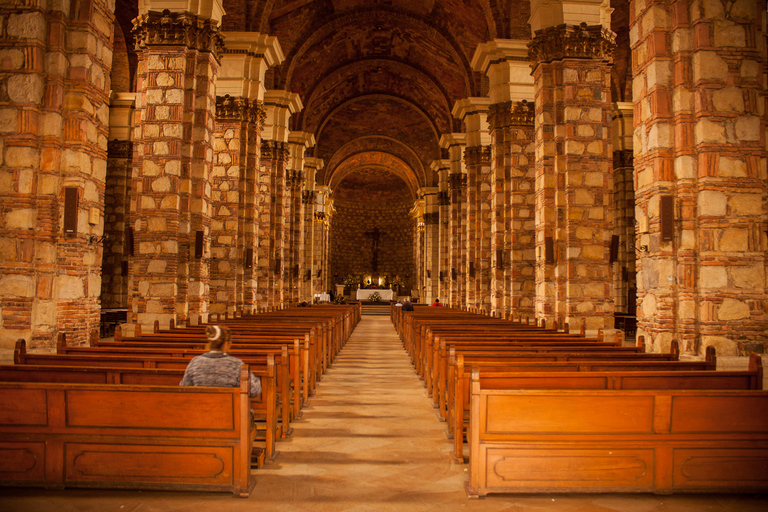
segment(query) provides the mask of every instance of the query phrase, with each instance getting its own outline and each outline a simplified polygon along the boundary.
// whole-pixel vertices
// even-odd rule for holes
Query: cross
[[[364,235],[372,240],[372,259],[371,264],[373,272],[376,272],[378,267],[378,254],[380,237],[384,234],[376,226],[372,231],[366,232],[365,231]]]

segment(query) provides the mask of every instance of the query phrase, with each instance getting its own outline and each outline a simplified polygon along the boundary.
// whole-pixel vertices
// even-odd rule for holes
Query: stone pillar
[[[426,254],[425,250],[426,246],[425,205],[425,200],[421,198],[415,201],[410,213],[413,220],[413,230],[414,234],[413,241],[413,259],[416,269],[416,286],[419,291],[419,296],[421,301],[426,301],[428,292],[426,284]]]
[[[526,42],[522,41],[497,39],[478,46],[472,61],[473,69],[487,75],[490,83],[489,95],[491,103],[488,119],[491,138],[491,171],[493,176],[491,214],[491,251],[492,265],[491,288],[491,311],[506,318],[511,314],[524,317],[534,317],[535,271],[534,181],[535,177],[533,113],[534,87],[531,75]]]
[[[489,313],[491,306],[491,291],[490,287],[491,275],[491,189],[493,178],[491,171],[491,139],[488,127],[487,116],[490,104],[490,98],[467,98],[457,102],[452,111],[453,116],[464,121],[466,132],[465,160],[467,172],[466,244],[467,264],[465,271],[468,277],[467,294],[466,302],[468,306]]]
[[[563,317],[574,328],[584,327],[590,332],[613,327],[612,280],[609,249],[613,226],[612,209],[613,192],[610,83],[610,65],[614,34],[600,24],[588,24],[590,20],[610,22],[599,2],[584,1],[584,12],[572,13],[563,7],[566,2],[540,2],[532,11],[532,20],[541,18],[541,9],[553,9],[562,16],[563,22],[555,26],[532,24],[535,36],[529,45],[535,83],[535,129],[537,164],[537,315]],[[590,15],[589,5],[595,7],[594,17]]]
[[[450,286],[450,234],[449,230],[450,220],[450,188],[448,179],[450,167],[450,160],[446,159],[433,161],[432,168],[438,177],[437,207],[438,217],[438,267],[433,271],[432,278],[435,282],[436,290],[436,296],[442,301],[448,302]]]
[[[130,255],[126,237],[129,220],[130,190],[133,150],[132,140],[135,98],[135,93],[112,93],[110,105],[110,116],[107,157],[107,173],[105,186],[104,215],[104,229],[102,270],[101,309],[124,309],[128,307],[128,268]]]
[[[253,293],[248,293],[253,277],[253,236],[247,237],[246,233],[253,227],[253,208],[255,189],[252,182],[255,174],[255,159],[250,156],[257,150],[255,146],[265,114],[260,103],[243,97],[232,98],[228,95],[217,97],[216,114],[216,128],[214,140],[214,162],[210,179],[212,205],[210,287],[210,313],[233,315],[236,311],[253,311]]]
[[[315,187],[316,195],[314,209],[314,237],[313,260],[314,272],[312,276],[312,287],[313,293],[320,293],[329,291],[335,283],[332,283],[329,268],[330,241],[329,237],[330,229],[330,222],[333,212],[333,205],[330,196],[331,192],[330,187],[325,186]]]
[[[613,130],[614,204],[615,225],[613,238],[611,244],[611,263],[614,268],[614,292],[613,297],[616,313],[636,315],[636,300],[637,288],[635,258],[635,207],[633,152],[633,103],[614,103],[613,118]]]
[[[292,132],[289,137],[291,184],[290,192],[291,196],[290,237],[290,270],[287,291],[290,303],[298,303],[300,294],[300,284],[303,280],[303,272],[305,265],[303,258],[303,247],[305,243],[304,234],[304,209],[302,199],[307,179],[305,171],[305,154],[307,149],[315,145],[314,135],[306,132]],[[311,296],[300,300],[311,301]]]
[[[655,350],[665,350],[672,338],[679,341],[683,352],[701,355],[709,344],[717,347],[718,355],[730,356],[764,351],[766,343],[766,169],[765,2],[714,2],[695,0],[664,1],[650,3],[632,2],[631,33],[634,65],[636,212],[638,231],[638,331]]]
[[[449,152],[450,170],[448,177],[450,192],[450,218],[449,222],[450,244],[450,255],[449,259],[450,271],[447,277],[449,281],[449,294],[446,298],[451,306],[459,308],[466,308],[466,284],[467,275],[465,271],[467,264],[464,235],[467,222],[464,213],[466,203],[467,181],[467,176],[464,164],[463,152],[466,144],[466,134],[454,133],[441,136],[440,146]]]
[[[166,326],[172,318],[179,323],[208,318],[211,190],[209,185],[213,153],[211,144],[214,126],[215,83],[222,43],[216,20],[186,12],[166,12],[149,11],[134,20],[134,32],[138,56],[136,116],[134,143],[134,166],[131,203],[134,255],[131,269],[131,307],[129,321],[150,330],[156,319]]]
[[[434,298],[439,298],[438,278],[439,258],[439,235],[440,217],[438,201],[438,187],[427,187],[420,190],[420,194],[423,198],[424,204],[424,212],[423,216],[424,228],[424,273],[425,301],[433,302]]]
[[[32,349],[51,350],[59,333],[65,332],[70,344],[84,344],[99,327],[103,221],[109,105],[109,71],[111,63],[113,14],[108,1],[94,0],[76,12],[70,12],[70,2],[57,2],[41,8],[38,2],[5,2],[0,20],[0,58],[3,70],[2,103],[0,110],[0,215],[0,348],[11,350],[17,338],[25,338]]]
[[[224,33],[227,47],[221,58],[221,66],[217,83],[217,119],[215,140],[217,167],[211,186],[218,201],[229,198],[229,205],[215,205],[213,210],[225,214],[215,221],[211,237],[211,256],[216,259],[211,269],[211,312],[223,313],[237,311],[252,313],[257,310],[257,284],[259,221],[256,209],[258,204],[258,163],[263,125],[266,121],[266,113],[263,107],[265,74],[268,68],[276,65],[285,60],[277,38],[258,33],[229,31]],[[237,226],[233,233],[231,223],[236,219]],[[225,232],[217,233],[227,227]]]
[[[266,307],[280,307],[285,299],[286,245],[287,214],[290,205],[286,203],[286,173],[289,157],[288,139],[289,135],[288,122],[291,115],[301,110],[302,106],[298,94],[278,90],[270,90],[265,93],[265,106],[267,117],[262,137],[259,182],[260,186],[260,226],[264,226],[259,238],[259,288],[260,302]]]
[[[315,293],[321,293],[313,288],[313,282],[318,271],[322,271],[316,252],[319,248],[315,241],[316,234],[320,227],[315,221],[315,211],[318,194],[315,189],[316,177],[318,171],[323,168],[324,164],[322,160],[307,156],[304,160],[304,171],[306,179],[304,191],[302,195],[303,235],[303,242],[300,272],[301,276],[299,300],[308,301],[313,301]]]

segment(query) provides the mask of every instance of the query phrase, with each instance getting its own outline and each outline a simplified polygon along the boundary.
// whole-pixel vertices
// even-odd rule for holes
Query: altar
[[[370,300],[370,296],[371,296],[377,293],[381,298],[382,301],[390,301],[394,299],[394,291],[389,289],[358,289],[356,293],[356,299],[366,301]]]

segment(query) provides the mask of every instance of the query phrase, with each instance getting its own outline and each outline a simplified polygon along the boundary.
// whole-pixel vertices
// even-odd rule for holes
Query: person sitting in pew
[[[408,298],[406,298],[402,305],[402,310],[405,311],[411,311],[415,310],[413,305]]]
[[[215,325],[206,327],[206,336],[208,340],[207,352],[191,359],[185,371],[184,377],[179,385],[183,386],[239,387],[240,371],[243,361],[226,353],[231,347],[231,334],[228,328]],[[261,392],[261,380],[250,371],[250,397],[257,397]]]
[[[442,303],[441,305],[439,298],[436,298],[433,304],[430,305],[433,307],[442,307]]]

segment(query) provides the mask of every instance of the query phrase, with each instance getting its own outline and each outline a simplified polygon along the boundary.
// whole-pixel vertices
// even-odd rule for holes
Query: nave
[[[468,500],[464,490],[465,466],[452,463],[449,454],[451,447],[422,384],[416,375],[388,318],[384,316],[364,316],[352,336],[318,385],[317,392],[303,412],[303,417],[295,422],[293,437],[278,443],[279,454],[276,460],[255,472],[256,486],[250,498],[240,499],[227,494],[171,492],[149,492],[85,490],[50,491],[38,489],[0,489],[0,511],[57,511],[66,512],[251,510],[291,512],[414,511],[443,511],[461,510],[491,512],[579,511],[614,512],[756,512],[768,509],[768,496],[712,495],[545,495],[493,496],[478,500]]]

